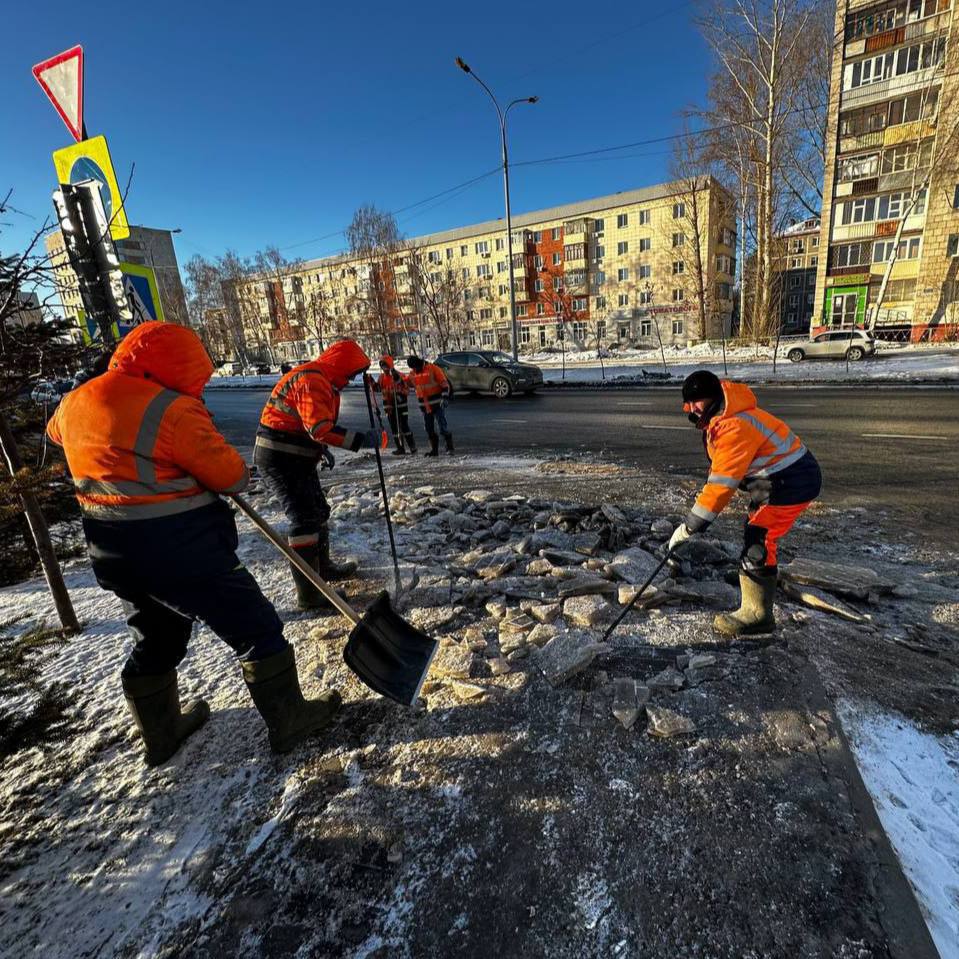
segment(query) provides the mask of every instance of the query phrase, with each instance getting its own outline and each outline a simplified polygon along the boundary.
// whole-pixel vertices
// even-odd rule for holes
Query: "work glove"
[[[332,470],[335,465],[335,459],[328,446],[324,445],[321,449],[321,470]]]
[[[693,535],[684,522],[676,528],[672,534],[668,544],[668,551],[672,552]]]

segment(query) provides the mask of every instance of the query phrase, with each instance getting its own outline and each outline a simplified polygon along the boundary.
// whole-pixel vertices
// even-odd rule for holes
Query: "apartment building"
[[[735,209],[731,195],[711,177],[702,177],[585,200],[513,217],[513,262],[520,349],[525,352],[566,347],[677,344],[719,337],[730,324],[736,260]],[[313,356],[330,339],[349,334],[371,349],[429,353],[467,347],[509,349],[511,345],[508,245],[504,220],[495,220],[410,239],[364,259],[342,255],[298,264],[288,272],[224,283],[224,301],[247,346],[248,358],[275,361]]]
[[[887,338],[937,339],[955,336],[959,308],[957,265],[959,254],[959,100],[956,96],[957,55],[952,0],[847,0],[838,4],[827,133],[827,153],[813,328],[864,326]]]
[[[166,321],[187,325],[188,321],[186,301],[171,231],[131,225],[129,238],[114,241],[120,261],[153,268],[157,286]],[[50,257],[55,276],[55,283],[65,318],[76,321],[83,308],[77,277],[70,264],[61,230],[55,229],[45,237],[45,246]]]
[[[775,282],[774,295],[779,303],[781,332],[786,335],[806,333],[811,328],[814,312],[817,271],[818,267],[821,221],[818,216],[792,225],[777,236],[777,249],[773,264]]]

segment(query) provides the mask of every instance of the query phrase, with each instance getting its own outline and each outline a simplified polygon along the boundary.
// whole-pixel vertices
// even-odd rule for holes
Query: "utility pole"
[[[456,57],[456,64],[464,72],[472,76],[488,94],[494,105],[500,123],[502,160],[503,169],[506,217],[511,326],[512,352],[514,361],[518,361],[518,327],[516,309],[513,256],[513,238],[511,222],[511,213],[506,125],[509,110],[518,103],[535,104],[540,99],[536,96],[514,99],[508,104],[505,111],[501,109],[495,96],[489,88],[460,57]]]

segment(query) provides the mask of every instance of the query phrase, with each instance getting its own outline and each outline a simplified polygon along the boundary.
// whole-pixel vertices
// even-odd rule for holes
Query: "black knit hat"
[[[697,370],[688,376],[684,381],[682,388],[682,395],[684,403],[694,402],[698,400],[708,399],[721,400],[723,395],[721,382],[715,374],[707,370]]]
[[[407,356],[407,363],[410,368],[416,370],[420,369],[425,364],[421,357],[414,355]]]

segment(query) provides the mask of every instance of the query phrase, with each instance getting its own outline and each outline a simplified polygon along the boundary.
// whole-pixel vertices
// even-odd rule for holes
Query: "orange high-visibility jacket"
[[[414,387],[421,409],[425,412],[432,412],[433,407],[440,399],[450,397],[450,383],[441,368],[435,364],[429,362],[425,362],[420,372],[411,371],[408,379]]]
[[[106,371],[65,395],[46,428],[49,439],[62,446],[82,510],[90,517],[109,520],[149,519],[182,513],[215,502],[214,492],[240,492],[248,483],[248,470],[239,453],[219,434],[200,396],[214,368],[198,336],[188,328],[165,322],[146,322],[134,328],[119,345]]]
[[[405,406],[408,401],[409,385],[405,377],[395,370],[393,356],[383,355],[380,362],[388,366],[388,371],[380,374],[377,385],[384,398],[384,403],[391,405]]]
[[[316,443],[356,449],[362,441],[362,434],[336,426],[340,404],[340,392],[352,377],[368,368],[371,360],[353,340],[342,340],[333,344],[317,359],[296,367],[280,379],[262,411],[260,422],[263,427],[300,438],[305,434]],[[257,445],[293,452],[299,451],[260,433],[256,441]]]
[[[713,521],[729,502],[738,488],[750,489],[755,484],[768,483],[770,477],[788,469],[808,454],[807,448],[785,423],[756,405],[756,397],[747,385],[722,380],[724,404],[721,412],[710,421],[706,430],[706,449],[710,462],[710,474],[685,523],[691,531],[700,530]]]

